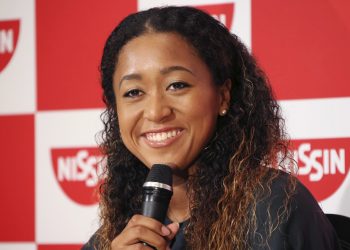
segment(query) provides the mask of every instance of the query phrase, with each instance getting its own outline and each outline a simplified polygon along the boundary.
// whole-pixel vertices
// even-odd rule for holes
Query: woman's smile
[[[162,128],[164,129],[150,131],[143,134],[142,136],[145,140],[146,144],[153,148],[164,147],[171,145],[181,137],[183,129],[177,128]]]

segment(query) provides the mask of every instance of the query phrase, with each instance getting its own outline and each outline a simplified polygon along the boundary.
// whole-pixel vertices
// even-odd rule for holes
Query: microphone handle
[[[171,191],[162,188],[148,187],[144,187],[143,199],[142,208],[142,215],[158,220],[159,222],[164,223],[172,193]]]
[[[145,187],[144,186],[143,191],[143,192],[142,215],[155,219],[162,223],[164,223],[164,222],[167,212],[170,200],[173,192],[162,188],[149,187]],[[142,244],[156,250],[156,248],[150,245],[145,242],[142,242]]]

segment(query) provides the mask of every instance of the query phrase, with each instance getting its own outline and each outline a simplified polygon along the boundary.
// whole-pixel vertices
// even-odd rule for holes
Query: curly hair
[[[185,230],[185,239],[190,249],[249,249],[251,240],[258,237],[255,210],[257,203],[271,194],[270,183],[278,176],[278,171],[270,172],[269,168],[282,168],[291,171],[285,160],[290,158],[283,120],[280,114],[280,109],[274,97],[266,76],[258,66],[254,58],[236,35],[230,33],[226,27],[206,13],[191,7],[164,7],[155,8],[129,15],[113,30],[106,42],[100,67],[103,91],[103,99],[106,105],[106,109],[102,116],[104,125],[102,149],[106,156],[105,180],[100,189],[101,197],[100,206],[101,226],[96,235],[101,249],[109,249],[111,242],[123,229],[132,215],[140,212],[142,193],[142,186],[149,169],[133,155],[122,142],[119,130],[116,103],[113,87],[113,77],[117,64],[119,54],[124,45],[134,38],[152,32],[177,33],[190,44],[208,67],[216,85],[220,86],[228,79],[232,80],[231,98],[227,115],[218,118],[215,133],[196,160],[196,164],[200,166],[189,178],[188,182],[190,201],[190,216],[189,223]],[[268,219],[266,230],[267,237],[288,215],[288,203],[294,188],[293,178],[290,178],[290,185],[285,186],[287,195],[277,220]]]

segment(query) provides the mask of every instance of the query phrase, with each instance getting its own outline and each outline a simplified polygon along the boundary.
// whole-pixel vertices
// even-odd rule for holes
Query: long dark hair
[[[104,126],[102,147],[107,159],[105,174],[106,178],[101,188],[101,227],[97,235],[101,248],[108,249],[112,240],[122,231],[131,216],[139,211],[141,203],[141,188],[147,174],[148,170],[139,160],[128,151],[121,140],[116,109],[116,101],[113,89],[113,76],[118,60],[119,53],[123,46],[132,39],[146,33],[159,32],[172,32],[180,35],[194,48],[200,58],[207,64],[216,85],[221,85],[228,79],[232,80],[231,99],[227,115],[218,118],[216,130],[208,145],[202,151],[195,162],[200,166],[188,180],[191,216],[184,235],[190,249],[246,249],[251,247],[249,240],[255,237],[256,229],[255,207],[258,199],[262,198],[261,193],[267,197],[270,192],[269,184],[278,175],[276,170],[273,175],[268,171],[269,167],[287,167],[281,163],[288,157],[288,147],[279,107],[273,96],[266,77],[257,65],[255,60],[236,35],[230,34],[226,27],[206,13],[191,7],[165,7],[151,9],[133,14],[125,18],[111,33],[105,45],[101,65],[101,73],[104,101],[107,106],[103,116]],[[267,227],[267,236],[275,227],[270,220]],[[279,215],[281,220],[288,215],[288,209],[284,209]],[[284,206],[288,203],[289,196],[287,196]]]

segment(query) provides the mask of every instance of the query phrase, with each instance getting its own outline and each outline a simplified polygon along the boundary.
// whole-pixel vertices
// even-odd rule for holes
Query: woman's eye
[[[139,96],[142,95],[143,92],[141,90],[135,89],[133,89],[128,91],[122,96],[125,97],[134,98]]]
[[[175,82],[171,84],[170,84],[167,89],[168,90],[177,90],[185,88],[190,86],[190,85],[184,82]]]

